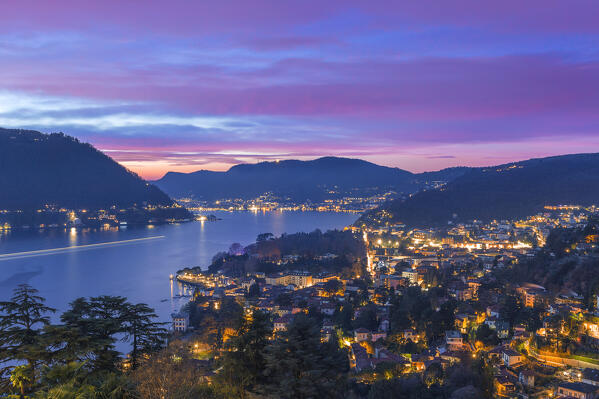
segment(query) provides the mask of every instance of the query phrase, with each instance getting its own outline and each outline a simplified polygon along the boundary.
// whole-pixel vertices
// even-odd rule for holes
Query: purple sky
[[[595,0],[410,1],[225,1],[97,1],[20,1],[0,4],[0,126],[64,132],[92,143],[146,178],[157,178],[169,170],[225,169],[235,163],[288,158],[309,159],[324,155],[352,156],[413,171],[433,170],[456,165],[488,165],[546,155],[599,151],[599,2]]]

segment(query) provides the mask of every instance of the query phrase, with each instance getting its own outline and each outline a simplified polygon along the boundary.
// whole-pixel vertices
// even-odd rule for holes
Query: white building
[[[177,332],[186,332],[188,328],[189,324],[189,315],[185,313],[176,313],[178,314],[173,314],[171,315],[173,320],[173,330]]]
[[[462,334],[458,331],[450,330],[452,331],[446,331],[445,336],[446,345],[448,350],[461,350],[463,346],[463,339]]]
[[[418,272],[414,269],[406,269],[402,271],[402,277],[407,278],[410,282],[412,284],[417,284],[418,280]]]
[[[505,348],[502,352],[502,359],[504,363],[507,367],[511,367],[517,364],[522,362],[524,358],[520,353],[513,350],[509,348]]]

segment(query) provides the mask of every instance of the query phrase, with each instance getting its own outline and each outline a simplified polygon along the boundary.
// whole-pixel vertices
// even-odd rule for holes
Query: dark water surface
[[[59,313],[65,310],[69,302],[80,296],[115,295],[127,296],[131,302],[144,302],[155,308],[162,321],[169,321],[171,312],[179,308],[182,302],[171,298],[171,287],[169,275],[186,266],[199,266],[206,268],[214,254],[219,251],[227,250],[231,243],[238,242],[244,245],[252,243],[258,234],[268,232],[275,234],[313,231],[317,228],[324,230],[343,227],[351,223],[357,218],[356,214],[312,212],[269,212],[265,213],[239,212],[214,212],[221,220],[214,222],[198,222],[150,227],[139,227],[100,231],[73,230],[15,231],[0,236],[0,300],[9,298],[13,288],[21,283],[28,283],[38,289],[49,305],[58,309]],[[177,295],[177,287],[172,290]]]

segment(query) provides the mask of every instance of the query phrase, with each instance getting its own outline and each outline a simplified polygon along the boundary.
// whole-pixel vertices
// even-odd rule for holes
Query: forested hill
[[[80,142],[76,139],[61,133],[45,134],[36,131],[4,129],[0,128],[0,209],[39,209],[46,204],[73,209],[101,209],[113,206],[120,207],[141,206],[145,204],[158,205],[170,205],[174,202],[161,190],[145,181],[90,145]]]
[[[371,195],[393,191],[400,193],[413,193],[423,186],[425,178],[434,180],[454,177],[460,174],[460,169],[448,173],[442,172],[434,172],[429,175],[417,175],[401,169],[382,166],[358,159],[331,157],[325,157],[309,161],[289,160],[277,162],[263,162],[255,164],[242,164],[234,166],[225,172],[201,171],[186,174],[170,172],[155,183],[170,195],[176,198],[189,196],[208,201],[229,198],[252,199],[269,192],[281,198],[287,198],[292,201],[299,202],[310,201],[317,202],[323,199],[354,195],[358,196]]]
[[[411,226],[434,226],[447,225],[448,221],[463,222],[476,219],[481,220],[520,218],[541,211],[545,205],[568,204],[587,205],[599,203],[599,153],[567,155],[536,159],[491,167],[470,169],[441,188],[418,193],[403,201],[399,200],[393,201],[364,215],[357,223],[378,224],[401,222]]]

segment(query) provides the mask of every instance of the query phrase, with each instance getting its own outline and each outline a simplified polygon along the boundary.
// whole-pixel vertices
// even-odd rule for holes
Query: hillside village
[[[308,252],[291,250],[259,252],[270,242],[283,248],[283,240],[306,240],[292,235],[284,238],[265,236],[255,245],[224,254],[213,262],[208,272],[200,272],[198,268],[181,270],[176,277],[179,284],[192,289],[193,298],[181,313],[174,315],[174,327],[181,338],[200,345],[210,353],[209,359],[218,358],[222,343],[236,334],[233,327],[218,323],[205,315],[238,308],[247,316],[256,311],[271,315],[273,338],[285,332],[298,315],[306,315],[319,322],[322,342],[334,340],[346,351],[353,383],[367,385],[397,377],[416,376],[427,386],[444,384],[457,366],[477,367],[483,380],[479,385],[497,397],[562,397],[595,398],[599,393],[599,281],[550,281],[544,286],[542,280],[528,281],[520,270],[527,270],[532,277],[552,264],[573,268],[578,272],[599,262],[599,233],[595,219],[599,209],[594,207],[549,206],[541,213],[522,220],[452,225],[444,229],[406,229],[402,223],[374,229],[352,227],[328,237],[329,242],[351,233],[355,240],[355,249],[364,248],[363,256],[357,249],[350,255],[333,251]],[[216,270],[214,264],[236,264],[234,268]],[[323,240],[323,233],[318,233],[310,239]],[[211,337],[204,332],[217,330]]]

